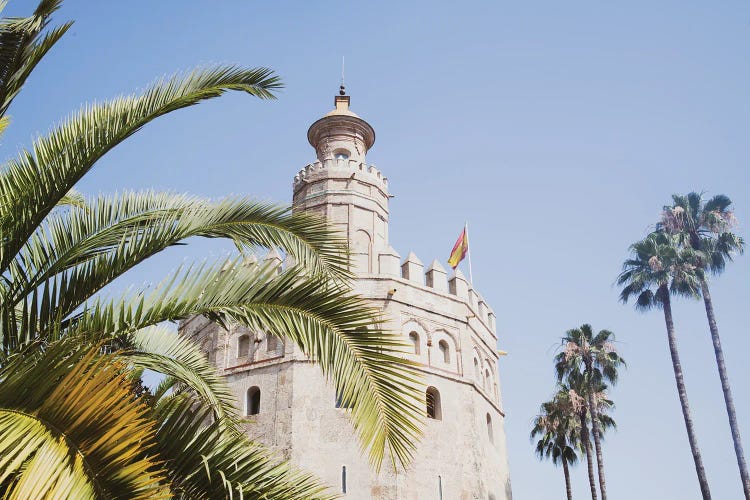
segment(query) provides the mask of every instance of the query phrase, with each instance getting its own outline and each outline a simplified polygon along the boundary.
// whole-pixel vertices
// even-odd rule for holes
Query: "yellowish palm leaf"
[[[154,451],[155,424],[148,418],[148,409],[133,397],[124,365],[110,357],[101,355],[98,348],[84,350],[75,346],[73,342],[61,342],[50,347],[33,346],[14,358],[2,369],[3,386],[0,390],[0,483],[9,485],[5,492],[9,498],[77,498],[98,497],[144,499],[169,497],[169,491],[164,485],[165,477]],[[47,377],[33,378],[41,371],[48,371]]]

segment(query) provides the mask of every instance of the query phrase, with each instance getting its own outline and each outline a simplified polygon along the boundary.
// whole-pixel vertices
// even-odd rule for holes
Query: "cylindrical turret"
[[[350,96],[344,95],[335,96],[335,109],[331,111],[311,125],[308,131],[308,141],[316,150],[318,160],[322,162],[329,159],[336,159],[353,160],[359,162],[365,162],[366,152],[373,146],[375,139],[375,133],[373,128],[364,120],[350,110]]]
[[[366,154],[375,142],[375,133],[372,126],[349,109],[350,97],[346,95],[335,96],[335,109],[313,123],[308,130],[308,141],[316,149],[317,161],[308,165],[298,173],[294,180],[293,205],[295,209],[320,214],[345,233],[349,241],[354,267],[359,274],[375,274],[379,272],[378,255],[388,248],[388,201],[389,197],[387,179],[374,167],[366,164]]]

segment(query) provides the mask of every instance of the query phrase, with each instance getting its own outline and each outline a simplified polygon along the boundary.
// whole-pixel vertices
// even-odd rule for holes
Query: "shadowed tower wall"
[[[426,430],[409,471],[395,471],[386,464],[377,475],[368,464],[349,421],[348,409],[338,407],[333,387],[295,345],[269,335],[233,325],[226,331],[198,316],[183,323],[179,332],[196,340],[226,378],[247,418],[246,428],[250,437],[267,445],[305,469],[316,474],[348,499],[382,499],[507,500],[511,498],[500,387],[497,369],[495,313],[458,270],[451,278],[436,260],[427,267],[411,252],[403,259],[388,243],[388,181],[377,168],[366,164],[366,154],[376,140],[373,128],[349,109],[349,95],[336,96],[334,109],[309,127],[308,138],[318,158],[295,175],[293,186],[293,209],[321,214],[348,236],[356,278],[355,290],[382,310],[389,329],[400,333],[412,347],[410,358],[418,362],[435,405],[427,410]],[[282,260],[274,250],[265,259]]]

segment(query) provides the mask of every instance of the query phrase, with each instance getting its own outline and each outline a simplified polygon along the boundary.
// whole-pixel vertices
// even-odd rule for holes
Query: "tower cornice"
[[[367,122],[352,113],[351,115],[337,114],[329,114],[317,120],[309,127],[307,135],[309,143],[318,151],[320,143],[329,137],[340,135],[346,135],[359,136],[363,141],[367,151],[374,145],[375,139],[375,132],[372,126]]]

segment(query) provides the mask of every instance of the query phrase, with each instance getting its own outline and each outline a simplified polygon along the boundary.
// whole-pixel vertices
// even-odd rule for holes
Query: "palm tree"
[[[636,297],[636,309],[646,310],[656,307],[663,309],[665,320],[669,347],[680,403],[702,495],[705,500],[711,499],[710,491],[696,437],[688,402],[677,346],[671,307],[671,294],[697,298],[699,283],[694,266],[690,263],[694,258],[694,252],[688,249],[678,249],[674,243],[674,238],[663,232],[655,232],[650,234],[643,240],[632,245],[630,249],[632,254],[630,258],[623,263],[623,270],[617,280],[618,285],[624,285],[620,295],[621,301],[626,302],[632,297]]]
[[[530,437],[532,440],[539,436],[536,446],[536,453],[540,459],[549,458],[555,465],[562,464],[564,475],[567,499],[572,500],[572,493],[569,466],[578,462],[578,456],[575,449],[580,443],[578,435],[580,430],[580,424],[567,401],[567,393],[557,394],[552,400],[541,404],[540,414],[535,417]]]
[[[590,324],[585,324],[578,328],[568,330],[562,340],[563,349],[555,358],[558,383],[566,379],[578,379],[583,394],[587,400],[587,405],[591,416],[592,432],[596,453],[600,491],[602,500],[606,500],[606,483],[604,473],[603,455],[601,448],[601,432],[597,410],[597,405],[594,399],[599,387],[605,382],[616,383],[618,378],[618,368],[625,363],[616,351],[613,343],[614,335],[611,331],[602,330],[595,335]]]
[[[702,195],[693,191],[685,196],[673,195],[673,204],[664,208],[658,228],[676,236],[680,245],[696,250],[696,264],[699,270],[698,276],[713,345],[737,460],[746,499],[750,500],[750,479],[742,445],[737,418],[714,310],[706,275],[706,271],[718,276],[725,269],[727,261],[731,261],[734,254],[741,254],[744,249],[744,242],[742,238],[731,232],[736,222],[731,208],[732,202],[726,195],[717,195],[704,202]]]
[[[270,69],[219,66],[157,82],[142,93],[86,107],[0,167],[0,487],[3,497],[95,497],[158,498],[163,497],[328,498],[316,480],[296,471],[244,437],[230,392],[196,346],[178,337],[163,323],[201,314],[222,323],[235,322],[291,339],[314,359],[352,405],[352,422],[373,464],[378,468],[387,454],[395,465],[409,463],[420,434],[422,391],[412,365],[401,358],[403,343],[382,329],[378,313],[352,294],[345,241],[319,218],[242,198],[215,200],[153,192],[124,193],[87,200],[73,189],[103,155],[157,117],[233,90],[270,100],[282,83]],[[6,112],[34,67],[71,25],[46,30],[51,14],[60,7],[60,0],[42,0],[31,17],[0,21],[0,128],[8,125]],[[113,281],[149,257],[194,236],[230,239],[241,252],[229,261],[188,265],[174,272],[154,289],[131,290],[117,297],[103,293]],[[153,409],[149,398],[133,394],[131,381],[143,368],[167,375],[180,389],[166,395],[166,387],[156,388]],[[297,263],[281,272],[271,265],[244,266],[242,252],[259,247],[282,249]]]

